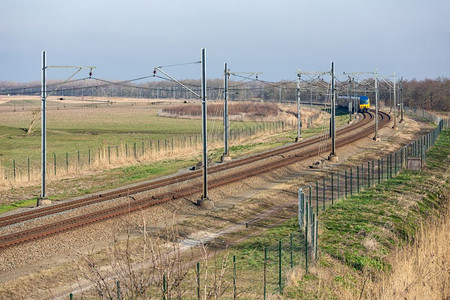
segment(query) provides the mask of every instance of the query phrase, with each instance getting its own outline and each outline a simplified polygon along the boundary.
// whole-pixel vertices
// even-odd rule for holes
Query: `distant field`
[[[136,102],[119,99],[109,102],[105,100],[82,101],[78,99],[59,101],[55,98],[47,102],[47,173],[54,178],[79,173],[84,170],[100,170],[108,167],[132,165],[138,162],[149,161],[198,153],[201,146],[201,120],[157,116],[162,108],[180,105],[182,101],[150,103],[148,100],[132,99]],[[16,96],[12,99],[0,98],[0,178],[17,182],[28,182],[38,179],[41,157],[41,145],[40,118],[35,121],[35,131],[30,135],[26,133],[33,118],[33,111],[39,108],[40,100],[38,96],[29,99]],[[267,122],[255,121],[230,121],[230,130],[235,133],[239,133],[242,140],[236,142],[248,141],[264,133],[277,132],[289,129],[284,125],[277,124],[272,120]],[[216,140],[216,147],[223,144],[220,140],[223,136],[223,120],[208,120],[208,136],[211,147]],[[288,121],[290,128],[295,125],[292,119]],[[252,137],[246,137],[250,133]]]
[[[47,141],[48,153],[64,154],[66,152],[82,151],[108,145],[112,145],[170,138],[176,136],[201,133],[201,120],[195,120],[158,117],[159,106],[134,106],[117,104],[111,106],[63,109],[55,110],[49,110],[47,116]],[[28,128],[32,118],[31,111],[23,111],[19,110],[15,112],[3,112],[0,116],[0,157],[6,160],[13,159],[21,160],[29,158],[37,160],[40,156],[40,120],[36,124],[36,131],[30,136],[23,130]],[[217,120],[208,121],[208,131],[213,132],[222,132],[222,122]],[[231,129],[245,128],[255,126],[258,122],[234,122],[230,125]]]

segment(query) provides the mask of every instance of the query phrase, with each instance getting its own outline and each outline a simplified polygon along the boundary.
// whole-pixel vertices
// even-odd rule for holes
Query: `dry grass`
[[[238,103],[230,104],[228,108],[228,113],[231,115],[246,114],[249,116],[261,116],[266,117],[273,116],[277,116],[280,110],[277,104],[273,103],[258,103],[256,106],[255,103],[247,102],[242,103]],[[202,109],[200,104],[190,105],[192,104],[186,104],[188,105],[183,105],[171,107],[167,107],[163,108],[163,112],[167,112],[171,114],[201,116],[201,109]],[[223,116],[224,110],[224,106],[221,104],[210,104],[207,109],[208,112],[208,116]]]
[[[287,286],[303,291],[300,296],[298,292],[291,294],[287,291],[285,297],[290,299],[300,297],[304,299],[378,299],[382,300],[401,299],[450,299],[450,249],[449,244],[450,236],[449,229],[450,212],[447,207],[446,212],[438,219],[434,219],[422,224],[417,232],[415,242],[398,249],[390,256],[390,262],[393,272],[386,273],[370,274],[366,272],[360,273],[354,271],[351,267],[347,266],[342,262],[324,254],[315,266],[310,269],[310,273],[306,275],[302,268],[295,269],[287,279]]]
[[[434,219],[421,226],[416,235],[416,242],[412,243],[401,249],[396,251],[392,258],[393,273],[388,275],[384,275],[379,282],[371,287],[369,292],[370,298],[377,299],[448,299],[450,295],[450,249],[449,245],[450,235],[449,229],[450,223],[450,212],[447,205],[445,213],[438,219]]]

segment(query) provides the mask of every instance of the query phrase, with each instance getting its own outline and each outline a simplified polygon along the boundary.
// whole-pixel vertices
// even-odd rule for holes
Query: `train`
[[[371,108],[370,105],[370,100],[368,96],[350,96],[350,97],[343,95],[339,95],[337,101],[337,105],[348,109],[353,111],[356,107],[357,108],[359,112],[366,112]],[[348,106],[351,105],[350,107]]]
[[[370,99],[366,96],[359,96],[359,112],[367,112],[370,108]]]

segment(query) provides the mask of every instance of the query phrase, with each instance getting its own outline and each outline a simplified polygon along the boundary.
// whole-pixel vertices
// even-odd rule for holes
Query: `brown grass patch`
[[[235,103],[229,104],[228,109],[229,115],[239,115],[244,114],[248,117],[268,117],[277,116],[280,110],[277,104],[273,103],[260,103],[245,102],[241,103]],[[163,112],[172,114],[181,115],[200,116],[202,109],[200,102],[199,104],[188,104],[184,105],[167,107],[162,110]],[[224,108],[223,104],[207,104],[207,110],[208,116],[212,117],[223,116],[224,112]]]

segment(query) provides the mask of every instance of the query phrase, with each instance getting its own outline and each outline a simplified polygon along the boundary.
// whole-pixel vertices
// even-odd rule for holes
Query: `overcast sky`
[[[445,0],[265,0],[157,0],[0,0],[0,81],[27,81],[40,80],[41,50],[47,50],[48,65],[96,65],[95,77],[114,80],[124,80],[151,74],[155,66],[197,61],[200,60],[200,49],[204,47],[207,52],[207,78],[217,78],[222,76],[224,62],[228,62],[231,71],[254,71],[263,72],[260,78],[271,81],[295,79],[297,69],[308,71],[324,71],[329,69],[331,60],[335,62],[336,73],[377,70],[381,74],[397,74],[407,79],[436,78],[440,76],[450,77],[450,1]],[[180,79],[200,79],[200,68],[197,64],[167,69],[170,74]],[[48,79],[65,79],[71,72],[52,69],[48,71]]]

